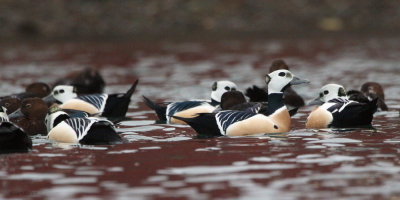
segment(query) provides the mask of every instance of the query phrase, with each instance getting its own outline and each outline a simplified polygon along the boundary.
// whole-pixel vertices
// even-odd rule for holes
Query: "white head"
[[[8,122],[9,120],[8,116],[6,112],[7,110],[6,108],[1,106],[0,109],[0,122]]]
[[[308,83],[308,81],[306,80],[302,80],[294,76],[290,71],[282,69],[283,70],[277,70],[272,72],[267,75],[266,74],[265,80],[268,86],[268,92],[269,94],[274,93],[282,93],[285,88],[291,85],[295,85],[304,83]]]
[[[237,90],[237,88],[236,84],[230,81],[216,81],[218,82],[214,82],[212,86],[211,99],[217,101],[217,102],[221,102],[221,98],[224,93],[228,91],[233,91]]]
[[[60,108],[58,107],[51,107],[45,118],[45,122],[47,130],[47,132],[50,132],[51,129],[54,128],[55,124],[56,124],[64,120],[65,119],[69,118],[69,115]],[[56,121],[57,119],[57,123]]]
[[[319,97],[322,102],[327,102],[332,99],[340,97],[347,97],[345,88],[341,85],[335,84],[327,84],[320,89],[319,93]]]
[[[55,87],[52,92],[52,95],[56,100],[61,102],[64,103],[69,100],[74,98],[78,96],[76,92],[76,90],[74,86],[68,85],[59,85]]]

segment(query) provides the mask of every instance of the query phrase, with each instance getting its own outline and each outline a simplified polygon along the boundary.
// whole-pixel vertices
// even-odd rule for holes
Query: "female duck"
[[[200,113],[197,117],[191,118],[183,118],[174,116],[172,117],[177,118],[186,122],[202,136],[219,136],[223,135],[234,136],[240,136],[267,133],[277,133],[290,131],[291,122],[289,113],[283,101],[283,90],[291,85],[294,85],[308,82],[308,81],[297,79],[289,70],[277,70],[267,75],[265,79],[269,89],[268,92],[268,109],[257,113],[255,110],[259,109],[259,105],[257,105],[244,111],[233,111],[229,110],[216,113]]]

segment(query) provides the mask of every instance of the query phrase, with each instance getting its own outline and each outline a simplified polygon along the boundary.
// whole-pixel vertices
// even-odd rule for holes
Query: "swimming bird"
[[[292,111],[296,110],[297,112],[297,108],[301,107],[305,105],[303,98],[296,93],[291,87],[286,87],[283,94],[284,96],[284,102],[287,107]],[[267,102],[268,100],[268,88],[262,88],[255,85],[251,87],[247,88],[245,94],[250,100],[250,102]],[[269,70],[271,72],[282,69],[289,70],[289,66],[282,60],[276,60],[272,62],[272,63]]]
[[[23,129],[26,133],[30,135],[34,135],[38,134],[45,135],[46,133],[46,127],[44,123],[44,120],[47,113],[48,108],[46,103],[40,98],[34,97],[36,98],[27,98],[23,100],[21,104],[21,108],[9,115],[10,120],[16,124]]]
[[[347,93],[349,97],[350,100],[354,100],[360,102],[367,103],[373,99],[378,97],[378,108],[383,111],[387,111],[388,107],[385,102],[385,97],[383,88],[379,83],[375,82],[365,82],[361,87],[361,91],[355,90],[349,90]]]
[[[260,111],[260,106],[258,105],[251,107],[244,111],[235,111],[229,110],[216,113],[199,113],[195,118],[187,118],[176,116],[171,116],[186,122],[200,135],[209,137],[225,135],[232,136],[240,136],[267,133],[278,133],[290,131],[291,122],[289,113],[283,101],[283,91],[289,86],[308,82],[308,81],[297,78],[288,70],[277,70],[266,75],[265,80],[268,86],[268,110]]]
[[[135,90],[138,83],[137,79],[126,93],[108,94],[97,94],[85,95],[79,96],[76,92],[76,88],[72,86],[59,85],[54,88],[52,94],[46,100],[53,99],[57,102],[62,104],[59,106],[63,109],[67,109],[84,111],[92,115],[98,114],[111,120],[120,120],[125,117],[127,111],[130,103],[132,94]]]
[[[59,108],[52,108],[47,115],[45,120],[48,131],[48,137],[50,140],[62,143],[77,143],[94,145],[95,144],[112,144],[121,143],[123,140],[116,131],[113,123],[105,119],[92,117],[73,117],[69,116],[66,112]]]
[[[41,98],[47,96],[51,91],[50,87],[48,84],[41,82],[35,82],[26,86],[25,91],[25,92],[18,93],[9,95],[8,96],[0,97],[0,99],[9,98],[17,98],[22,101],[23,99],[28,98],[37,97]]]
[[[156,103],[147,98],[148,97],[143,96],[146,105],[155,111],[160,121],[165,121],[168,123],[187,124],[182,121],[175,118],[171,118],[171,116],[175,116],[186,117],[186,118],[194,116],[194,114],[199,113],[208,113],[213,112],[220,103],[221,102],[221,98],[224,93],[228,91],[236,91],[237,89],[236,84],[230,81],[217,81],[212,84],[211,101],[199,100],[182,101],[176,102],[172,102]]]
[[[319,97],[311,104],[318,103],[324,103],[320,106],[317,106],[310,114],[307,119],[306,124],[306,128],[312,128],[316,129],[333,127],[334,128],[341,128],[364,127],[371,126],[373,115],[377,108],[377,98],[373,99],[373,100],[366,103],[362,103],[348,99],[346,92],[343,86],[336,84],[327,84],[320,89]]]
[[[59,85],[70,85],[74,86],[78,95],[97,94],[102,93],[104,92],[105,82],[99,71],[97,69],[89,67],[81,70],[72,72],[66,75],[65,77],[61,78],[54,83],[54,87],[58,86]]]
[[[6,109],[4,107],[0,107],[0,153],[24,152],[26,152],[32,149],[32,141],[28,135],[20,128],[11,122],[9,122],[8,117],[6,113]]]
[[[0,107],[2,107],[6,108],[7,115],[8,114],[10,114],[14,112],[20,108],[21,104],[21,100],[19,98],[10,96],[9,96],[2,98],[0,101]]]

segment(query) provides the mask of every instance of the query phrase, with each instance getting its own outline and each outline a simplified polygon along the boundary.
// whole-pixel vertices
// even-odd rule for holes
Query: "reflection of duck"
[[[86,68],[80,71],[72,72],[64,77],[58,80],[54,83],[54,86],[63,85],[71,85],[75,87],[78,95],[95,94],[103,93],[104,91],[105,84],[104,80],[98,70],[94,68]]]
[[[284,88],[292,85],[304,83],[309,81],[301,80],[293,76],[291,72],[287,70],[278,70],[271,73],[266,76],[266,82],[269,88],[268,95],[269,100],[268,105],[268,109],[262,112],[259,111],[259,106],[257,105],[244,111],[233,111],[229,110],[216,113],[201,113],[197,116],[193,118],[185,118],[173,116],[173,117],[184,121],[190,125],[196,132],[203,136],[218,136],[222,135],[239,136],[266,133],[275,133],[286,132],[290,130],[290,126],[291,124],[289,112],[283,102],[283,92]]]
[[[285,105],[289,108],[297,108],[301,107],[305,105],[303,98],[301,97],[289,86],[290,87],[285,88],[283,95],[284,95],[284,101]],[[268,100],[268,88],[261,88],[257,86],[253,85],[254,86],[247,89],[245,94],[250,98],[250,102],[267,102]],[[270,72],[272,72],[281,69],[289,70],[289,68],[287,64],[282,60],[274,60],[270,67]]]
[[[51,140],[62,143],[71,143],[92,144],[113,144],[122,142],[122,138],[118,135],[112,122],[104,119],[89,117],[75,117],[71,118],[68,114],[60,109],[52,109],[46,117],[46,121],[47,129],[49,130],[48,134],[48,138]]]
[[[218,81],[213,83],[212,87],[211,98],[211,102],[209,101],[196,100],[176,102],[167,102],[158,104],[143,96],[146,105],[155,111],[160,121],[165,121],[171,123],[186,124],[183,122],[175,118],[171,118],[171,116],[178,116],[182,117],[189,118],[193,116],[197,113],[209,113],[214,111],[221,101],[221,97],[225,92],[230,91],[235,91],[237,88],[236,84],[230,81]]]
[[[382,110],[382,111],[386,111],[389,109],[388,108],[385,102],[385,97],[383,88],[379,83],[375,82],[365,82],[361,87],[361,91],[353,90],[348,91],[347,93],[349,97],[350,100],[353,100],[364,103],[368,103],[370,101],[375,98],[378,98],[377,103],[378,101],[378,108]]]
[[[48,109],[47,105],[42,99],[38,98],[27,98],[21,102],[21,108],[9,115],[11,121],[15,123],[24,130],[27,134],[32,135],[38,134],[45,135],[46,133],[46,128],[44,122],[45,117]]]
[[[26,152],[32,148],[32,142],[29,136],[20,128],[14,124],[8,121],[8,117],[3,107],[0,107],[0,153],[22,152]]]
[[[54,98],[57,102],[62,103],[60,106],[63,109],[79,110],[84,111],[92,115],[95,114],[101,113],[101,116],[103,116],[113,120],[119,120],[125,117],[127,111],[130,103],[132,94],[135,90],[138,83],[137,79],[126,93],[108,94],[95,94],[78,96],[73,86],[68,86],[60,85],[55,87],[50,97]],[[49,98],[45,99],[48,100]]]
[[[373,99],[373,100],[366,103],[362,103],[348,99],[346,92],[343,86],[335,84],[327,84],[320,89],[319,97],[309,105],[318,104],[323,104],[315,108],[310,114],[307,119],[306,128],[328,128],[326,127],[344,128],[366,126],[370,126],[373,118],[373,114],[377,108],[377,98]]]

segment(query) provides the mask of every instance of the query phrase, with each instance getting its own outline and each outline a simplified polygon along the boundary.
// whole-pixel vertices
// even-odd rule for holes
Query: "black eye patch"
[[[58,92],[60,93],[64,93],[64,90],[62,89]]]
[[[326,90],[324,91],[324,95],[326,95],[330,93],[328,92],[330,91]]]
[[[231,88],[231,91],[236,91],[236,88]]]
[[[229,92],[230,88],[231,87],[226,86],[225,89],[226,90],[228,90]]]
[[[287,74],[284,72],[280,72],[278,75],[282,77],[283,77]]]

